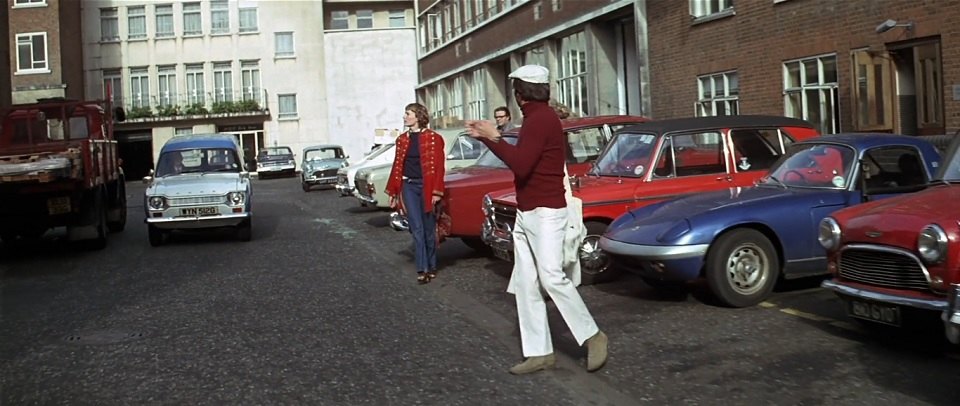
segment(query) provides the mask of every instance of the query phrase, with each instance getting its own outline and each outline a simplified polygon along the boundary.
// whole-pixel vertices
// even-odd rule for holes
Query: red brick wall
[[[864,0],[848,1],[826,0],[788,0],[779,4],[769,0],[736,0],[735,6],[736,15],[694,25],[686,1],[647,1],[651,90],[653,117],[664,118],[692,115],[697,97],[696,76],[728,70],[737,70],[740,84],[740,110],[742,114],[784,114],[782,68],[783,61],[831,53],[837,54],[841,113],[841,130],[852,130],[850,50],[864,47],[882,49],[885,43],[940,37],[943,70],[945,117],[947,130],[960,128],[960,102],[952,100],[952,86],[960,84],[960,0]],[[882,34],[875,33],[875,27],[887,18],[915,22],[915,29],[909,33],[899,27]]]
[[[9,63],[11,75],[11,85],[14,90],[19,87],[43,85],[54,85],[63,83],[61,77],[60,33],[59,20],[59,1],[51,0],[47,2],[47,7],[13,8],[14,0],[7,0],[10,34],[8,40],[10,55]],[[16,34],[32,32],[47,32],[48,67],[51,73],[40,74],[16,75],[17,67],[17,57]],[[82,59],[79,68],[82,72]],[[80,36],[78,31],[75,36]]]

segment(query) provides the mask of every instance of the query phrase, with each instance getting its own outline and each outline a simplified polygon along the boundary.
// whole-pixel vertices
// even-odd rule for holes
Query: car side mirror
[[[150,169],[147,176],[144,176],[142,180],[144,184],[148,184],[152,182],[154,178],[153,176],[155,172],[153,169]]]

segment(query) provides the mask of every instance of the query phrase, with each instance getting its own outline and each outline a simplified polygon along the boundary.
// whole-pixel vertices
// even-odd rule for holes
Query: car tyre
[[[108,218],[107,226],[110,232],[115,232],[113,233],[124,231],[127,217],[127,202],[124,182],[122,178],[118,181],[119,187],[117,201],[114,208],[111,210],[116,211],[116,218],[111,222]]]
[[[310,190],[310,186],[308,183],[304,182],[302,182],[302,188],[304,192],[309,192]]]
[[[244,242],[249,242],[252,238],[252,223],[251,219],[246,219],[237,226],[236,231],[236,235],[238,240]]]
[[[584,223],[588,234],[581,245],[579,254],[581,266],[581,285],[591,285],[613,281],[619,277],[622,272],[621,269],[613,265],[612,258],[601,250],[599,246],[599,241],[602,234],[607,230],[608,225],[601,222],[592,221]]]
[[[755,305],[768,297],[776,282],[780,272],[779,256],[774,246],[766,236],[757,230],[749,229],[738,229],[723,234],[714,242],[707,255],[706,279],[713,295],[725,306],[740,308]]]
[[[163,244],[166,237],[166,232],[160,229],[155,226],[148,224],[148,234],[150,245],[155,247],[159,246]]]

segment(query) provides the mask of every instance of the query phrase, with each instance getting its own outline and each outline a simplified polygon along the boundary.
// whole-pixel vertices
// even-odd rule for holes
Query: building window
[[[205,95],[205,88],[204,81],[203,64],[185,65],[186,77],[186,87],[189,106],[199,105],[202,106],[206,104]]]
[[[214,63],[214,70],[215,102],[233,102],[232,77],[232,66],[230,62],[222,62],[220,63]]]
[[[146,23],[145,6],[140,6],[136,7],[127,7],[128,27],[128,39],[132,40],[135,39],[141,39],[146,38]]]
[[[389,10],[389,26],[394,28],[401,27],[406,27],[406,14],[405,10]]]
[[[552,11],[556,12],[561,10],[562,8],[562,0],[553,0],[551,1],[552,5]]]
[[[471,1],[464,1],[463,4],[464,26],[465,31],[474,25],[475,22],[473,13],[472,8],[473,5]],[[478,3],[478,8],[481,7]]]
[[[279,94],[278,97],[278,105],[279,109],[278,114],[278,118],[294,118],[298,116],[297,109],[297,105],[296,94]]]
[[[295,55],[294,50],[294,41],[293,32],[277,32],[275,35],[275,45],[276,49],[275,54],[276,57],[291,57]]]
[[[357,10],[357,29],[366,29],[373,28],[373,10]]]
[[[158,67],[158,85],[159,107],[165,107],[177,105],[177,84],[175,66],[171,65]]]
[[[257,7],[241,7],[239,10],[239,32],[243,33],[246,32],[258,32],[258,11]]]
[[[202,21],[199,2],[183,3],[183,27],[184,35],[202,35]]]
[[[260,75],[258,61],[241,61],[242,100],[247,100],[260,101]]]
[[[210,4],[211,10],[211,33],[218,34],[227,33],[230,31],[229,16],[229,5],[227,0],[212,0]]]
[[[150,91],[148,71],[147,68],[131,68],[130,74],[131,106],[133,108],[150,108]]]
[[[733,10],[733,0],[690,0],[690,14],[694,17],[699,18]]]
[[[170,37],[174,35],[173,12],[173,6],[169,4],[159,5],[155,6],[156,30],[156,38],[166,37]]]
[[[533,9],[534,16],[534,20],[540,20],[542,17],[542,2],[537,2],[534,6],[534,11]]]
[[[47,0],[15,0],[14,7],[38,7],[47,5]]]
[[[454,78],[450,87],[450,100],[448,114],[451,118],[461,120],[463,119],[463,82],[460,76]]]
[[[785,116],[800,118],[810,122],[815,125],[821,134],[832,134],[840,131],[837,67],[836,55],[823,56],[787,62],[783,66]]]
[[[487,111],[485,96],[486,96],[485,87],[485,70],[483,68],[474,70],[470,74],[471,78],[469,87],[467,119],[479,120],[487,117]]]
[[[334,29],[341,30],[349,28],[349,15],[347,11],[332,11],[331,14],[330,29]]]
[[[528,50],[524,52],[524,64],[534,64],[544,66],[548,66],[547,62],[546,53],[542,45]]]
[[[116,8],[105,8],[100,10],[101,36],[101,41],[106,42],[119,41],[118,12]]]
[[[175,128],[175,136],[179,136],[192,135],[193,133],[193,128],[191,127],[178,127],[180,128]]]
[[[442,83],[436,86],[433,99],[433,104],[432,108],[431,113],[433,119],[439,121],[443,117],[445,106],[445,88]]]
[[[16,34],[17,46],[17,73],[48,72],[48,67],[47,60],[48,60],[46,43],[48,35],[45,32]]]
[[[559,91],[559,102],[568,107],[574,115],[585,116],[589,114],[587,107],[587,68],[584,33],[579,32],[570,36],[561,39],[560,48],[558,85]]]
[[[110,101],[114,105],[119,106],[123,106],[123,93],[121,72],[118,70],[105,70],[102,72],[103,92],[103,98]]]
[[[720,116],[735,115],[739,114],[739,87],[737,74],[735,71],[703,76],[698,77],[698,92],[699,96],[696,108],[696,116]]]

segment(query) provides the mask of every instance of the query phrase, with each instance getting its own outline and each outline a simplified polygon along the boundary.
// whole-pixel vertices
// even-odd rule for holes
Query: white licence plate
[[[51,198],[47,200],[48,213],[52,215],[68,213],[71,211],[70,196],[65,196],[63,197],[59,197]]]
[[[510,262],[512,261],[512,252],[508,251],[508,250],[496,247],[491,247],[493,252],[494,256],[500,259]]]
[[[895,326],[901,326],[900,310],[898,306],[858,300],[850,300],[848,311],[851,316],[862,319]]]
[[[219,215],[219,210],[215,207],[193,207],[189,208],[180,208],[180,216],[202,216]]]

